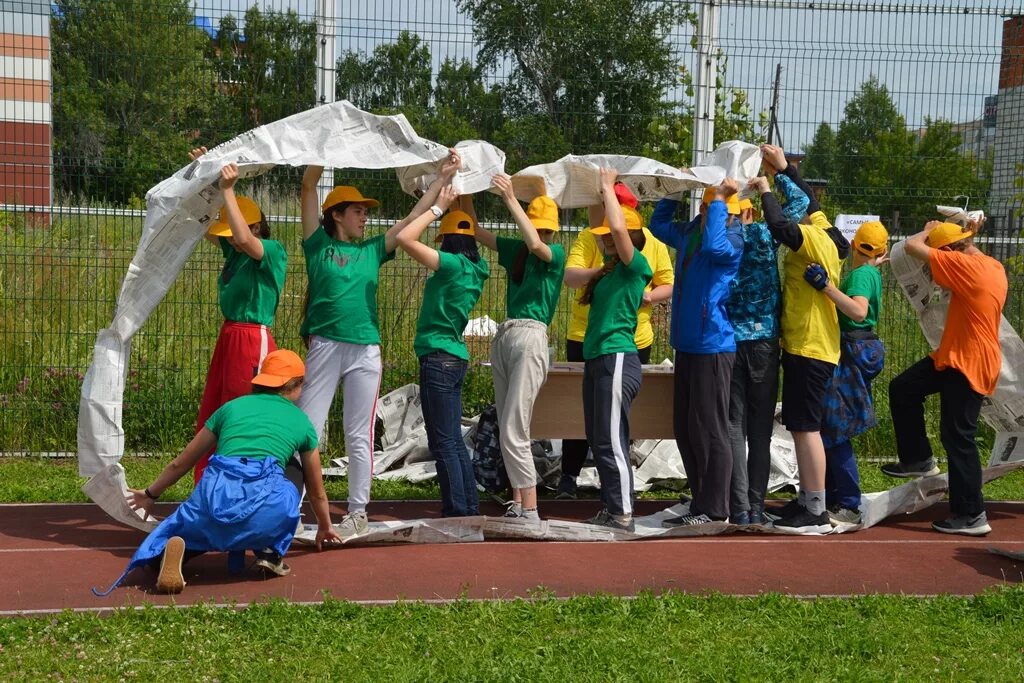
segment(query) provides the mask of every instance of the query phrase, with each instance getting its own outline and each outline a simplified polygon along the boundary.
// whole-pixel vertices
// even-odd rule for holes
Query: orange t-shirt
[[[961,372],[967,379],[972,389],[985,396],[991,396],[995,391],[1002,360],[999,331],[1002,310],[1007,297],[1008,283],[1002,263],[984,254],[970,254],[932,249],[929,253],[929,265],[935,283],[952,292],[946,322],[939,347],[931,355],[938,370],[951,367]]]

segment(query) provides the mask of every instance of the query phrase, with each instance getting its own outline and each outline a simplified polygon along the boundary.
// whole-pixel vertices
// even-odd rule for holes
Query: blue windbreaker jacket
[[[670,343],[675,350],[686,353],[703,354],[734,352],[736,348],[734,332],[726,310],[731,281],[735,278],[743,251],[742,227],[738,220],[727,228],[727,210],[724,202],[715,200],[708,207],[699,245],[687,264],[686,243],[692,231],[702,229],[700,215],[689,222],[673,221],[679,202],[663,198],[656,206],[650,221],[649,229],[657,238],[676,250],[676,276],[673,292]]]

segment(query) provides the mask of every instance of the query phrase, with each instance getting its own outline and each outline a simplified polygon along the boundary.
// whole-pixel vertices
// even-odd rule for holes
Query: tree
[[[412,119],[418,114],[423,115],[428,109],[432,87],[431,57],[429,48],[418,35],[403,30],[394,43],[381,44],[375,47],[372,55],[367,57],[362,53],[350,52],[338,59],[336,70],[336,93],[339,98],[349,100],[361,108],[377,112],[400,110]]]
[[[675,81],[677,70],[670,39],[671,30],[694,16],[677,3],[650,3],[643,0],[458,0],[457,7],[473,20],[480,49],[478,65],[507,75],[508,86],[503,89],[505,112],[511,116],[544,114],[576,152],[607,151],[636,151],[654,117],[670,112],[672,104],[663,100],[663,94]],[[512,62],[510,72],[503,73],[506,58]]]
[[[911,132],[885,86],[873,76],[863,83],[844,108],[844,117],[835,133],[826,122],[820,125],[811,144],[805,147],[804,177],[821,177],[829,182],[829,194],[844,211],[877,214],[888,218],[898,213],[907,221],[918,222],[934,216],[936,203],[949,203],[955,196],[966,194],[975,199],[975,206],[983,202],[989,187],[986,161],[963,155],[960,151],[962,140],[949,121],[926,119],[922,130]]]
[[[244,36],[233,16],[228,15],[221,19],[217,38],[210,45],[207,51],[220,77],[220,91],[228,101],[229,113],[224,121],[233,127],[222,132],[231,135],[277,120],[312,107],[315,103],[316,53],[316,26],[314,21],[303,21],[294,10],[279,12],[272,10],[262,11],[254,4],[245,13]]]
[[[202,54],[208,37],[193,25],[194,18],[185,0],[152,0],[146,3],[104,2],[93,0],[56,0],[52,18],[53,116],[55,182],[58,190],[121,203],[140,195],[181,163],[196,133],[196,122],[206,120],[216,77]]]

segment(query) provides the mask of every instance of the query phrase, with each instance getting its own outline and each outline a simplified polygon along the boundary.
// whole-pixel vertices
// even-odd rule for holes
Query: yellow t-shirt
[[[654,276],[644,291],[650,291],[661,285],[672,285],[674,281],[674,268],[666,246],[652,235],[648,229],[642,228],[647,241],[641,252],[648,261]],[[588,228],[580,232],[567,258],[566,268],[580,268],[587,269],[601,267],[604,262],[604,255],[599,246],[597,239]],[[572,302],[567,339],[582,342],[586,332],[590,306],[580,304],[577,299],[583,290],[578,289],[571,292]],[[635,343],[638,349],[643,349],[653,344],[654,334],[651,322],[651,305],[644,305],[639,308]]]
[[[820,210],[809,217],[812,225],[799,225],[804,241],[797,251],[789,250],[784,259],[783,292],[783,306],[781,319],[782,335],[781,346],[787,353],[837,364],[840,357],[840,332],[837,313],[834,303],[804,280],[804,273],[808,265],[813,262],[824,266],[831,282],[840,282],[841,264],[835,244],[825,230],[831,225]]]

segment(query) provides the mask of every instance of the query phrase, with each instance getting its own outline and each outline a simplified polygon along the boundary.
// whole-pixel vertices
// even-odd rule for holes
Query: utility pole
[[[770,108],[770,114],[767,135],[767,140],[768,144],[776,144],[781,147],[783,144],[781,133],[778,124],[778,103],[780,90],[782,67],[780,62],[777,65],[773,88],[772,101]]]
[[[336,0],[320,0],[316,17],[317,31],[317,60],[316,105],[321,106],[335,102],[336,42]],[[325,168],[318,187],[318,195],[322,203],[327,195],[334,187],[333,168]]]

